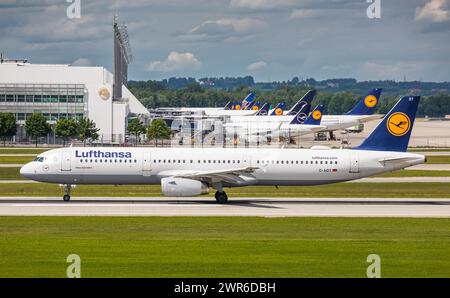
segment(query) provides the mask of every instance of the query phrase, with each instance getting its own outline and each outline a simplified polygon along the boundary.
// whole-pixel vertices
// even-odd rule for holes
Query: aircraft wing
[[[289,132],[291,136],[295,136],[298,135],[298,136],[319,132],[324,130],[328,127],[321,125],[290,125],[289,127],[285,128],[281,128],[280,131],[287,133]]]
[[[373,115],[368,115],[361,117],[358,121],[361,123],[363,123],[375,120],[380,119],[384,117],[384,115],[380,114],[375,114]]]
[[[191,179],[210,182],[212,183],[223,182],[240,185],[241,184],[248,184],[249,180],[242,176],[248,175],[260,168],[256,167],[246,167],[244,168],[240,168],[227,170],[209,171],[180,171],[171,173],[171,176],[178,178],[182,178]],[[253,179],[253,177],[249,176],[247,178]]]
[[[321,125],[316,125],[314,126],[309,128],[310,131],[313,132],[319,132],[324,130],[328,127]]]

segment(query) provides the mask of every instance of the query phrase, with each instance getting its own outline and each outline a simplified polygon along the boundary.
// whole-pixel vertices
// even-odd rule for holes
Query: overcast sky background
[[[137,80],[161,79],[173,76],[236,76],[253,75],[257,81],[287,80],[294,76],[322,79],[342,77],[353,77],[359,80],[377,80],[381,79],[439,81],[450,81],[450,0],[381,0],[381,19],[369,19],[365,13],[369,4],[364,0],[139,0],[132,1],[81,0],[81,19],[67,19],[66,10],[70,4],[63,0],[0,0],[0,51],[10,58],[26,58],[33,63],[60,63],[80,65],[100,65],[112,70],[112,27],[113,15],[119,11],[121,21],[128,25],[134,61],[130,67],[129,78]]]

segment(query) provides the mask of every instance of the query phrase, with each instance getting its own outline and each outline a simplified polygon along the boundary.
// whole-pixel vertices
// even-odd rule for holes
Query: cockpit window
[[[45,158],[43,157],[36,157],[34,161],[37,162],[43,162]]]

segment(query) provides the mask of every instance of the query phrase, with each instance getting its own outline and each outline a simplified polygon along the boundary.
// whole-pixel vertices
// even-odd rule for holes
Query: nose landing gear
[[[70,201],[70,193],[72,186],[69,184],[62,186],[64,187],[64,191],[63,200],[67,202],[68,201]]]

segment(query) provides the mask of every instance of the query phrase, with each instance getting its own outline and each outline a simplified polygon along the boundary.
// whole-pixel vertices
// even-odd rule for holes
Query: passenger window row
[[[299,164],[304,165],[302,164],[308,165],[308,164],[312,165],[314,164],[319,165],[317,164],[324,165],[337,165],[338,163],[338,161],[327,161],[329,160],[321,161],[315,160],[317,161],[307,161],[309,160],[303,161],[296,161],[290,160],[292,161],[284,160],[257,160],[257,164]]]
[[[319,165],[337,165],[339,161],[307,161],[309,160],[303,161],[273,160],[257,160],[257,164],[281,164],[285,165],[291,164],[312,165],[314,164]],[[121,160],[123,159],[80,159],[80,163],[127,163],[131,164],[133,163],[137,163],[136,159],[132,160],[132,159],[127,160],[127,159]],[[239,160],[196,160],[197,163],[210,164],[239,164],[242,162]],[[153,163],[182,164],[188,163],[193,164],[195,160],[153,160]],[[35,161],[42,162],[44,158],[36,158]]]
[[[129,160],[125,159],[124,160],[120,159],[80,159],[80,162],[83,163],[127,163],[131,164],[133,163],[137,163],[137,161],[135,158],[134,160],[130,159]]]
[[[205,163],[212,164],[239,164],[242,162],[239,160],[196,160],[197,163],[202,164],[200,163],[207,164]],[[193,164],[194,162],[194,160],[162,160],[158,159],[160,160],[153,160],[153,163],[164,163],[173,164],[177,163],[180,164],[184,164],[188,163]]]

